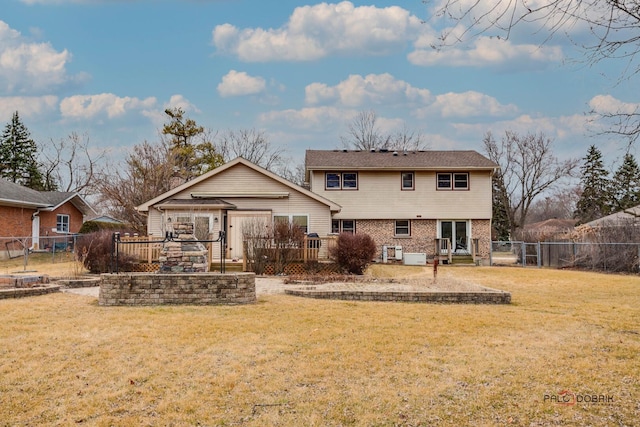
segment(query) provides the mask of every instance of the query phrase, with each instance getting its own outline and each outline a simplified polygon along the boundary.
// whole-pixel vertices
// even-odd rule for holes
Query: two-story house
[[[341,210],[332,216],[332,233],[348,232],[365,233],[373,237],[378,246],[401,247],[404,252],[417,252],[435,255],[436,250],[435,239],[442,239],[442,245],[450,242],[450,248],[441,245],[439,252],[450,250],[456,253],[471,253],[473,248],[480,257],[487,257],[490,251],[492,207],[492,176],[499,166],[475,151],[411,151],[399,152],[386,150],[364,151],[334,150],[307,150],[306,155],[306,176],[312,192],[332,201],[341,206]]]
[[[315,233],[323,237],[345,232],[366,233],[372,236],[380,249],[378,257],[382,257],[382,246],[402,246],[404,251],[426,253],[430,256],[435,255],[435,239],[452,242],[450,251],[469,252],[472,244],[476,243],[478,256],[489,256],[492,207],[491,177],[498,166],[475,151],[368,152],[364,151],[331,151],[309,150],[306,154],[306,175],[310,189],[298,186],[242,158],[238,158],[175,188],[137,207],[140,212],[147,214],[148,234],[162,236],[177,222],[193,222],[198,237],[206,239],[217,236],[219,231],[225,231],[227,238],[226,258],[238,259],[243,257],[243,233],[247,227],[258,222],[267,224],[286,220],[299,226],[307,233]],[[214,247],[213,259],[221,256]]]

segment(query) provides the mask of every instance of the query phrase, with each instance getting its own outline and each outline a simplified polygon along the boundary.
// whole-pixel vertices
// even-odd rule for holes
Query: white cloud
[[[0,118],[5,118],[10,119],[12,114],[16,111],[18,111],[21,117],[29,117],[51,113],[57,109],[58,103],[58,97],[51,95],[50,96],[32,97],[0,97]]]
[[[371,6],[363,6],[355,7],[349,0],[338,3],[324,3],[296,8],[285,25],[276,29],[268,29],[256,28],[240,29],[228,23],[216,26],[212,33],[213,43],[218,51],[237,55],[242,61],[261,62],[277,60],[298,61],[315,60],[333,54],[378,55],[390,53],[395,49],[402,48],[409,41],[414,39],[422,26],[420,19],[412,15],[406,10],[397,6],[382,8]]]
[[[57,51],[48,43],[33,43],[28,41],[17,31],[12,29],[4,22],[0,20],[0,87],[10,93],[36,93],[81,77],[72,77],[67,74],[66,65],[71,59],[71,55],[67,50]]]
[[[266,83],[262,77],[254,77],[249,75],[245,72],[239,72],[235,70],[230,70],[226,75],[222,77],[222,82],[217,87],[218,92],[222,97],[241,96],[257,94],[265,91]]]
[[[357,75],[352,75],[333,87],[322,83],[315,83],[308,85],[305,89],[305,102],[309,105],[318,105],[323,104],[341,106],[352,108],[362,108],[398,106],[405,108],[414,109],[414,115],[421,119],[432,116],[447,117],[464,117],[501,116],[517,114],[518,108],[513,104],[503,105],[496,98],[474,91],[434,95],[427,89],[415,87],[404,81],[396,79],[387,73],[377,75],[371,74],[364,77]]]
[[[593,111],[599,114],[632,114],[637,113],[640,109],[640,104],[636,103],[627,103],[619,100],[610,95],[597,95],[590,100],[589,105]]]
[[[416,110],[416,116],[420,118],[425,118],[434,115],[438,115],[445,118],[458,117],[492,117],[510,115],[516,114],[518,110],[517,106],[510,104],[506,105],[502,104],[495,98],[475,91],[468,91],[461,93],[449,93],[437,95],[434,102],[427,106]]]
[[[505,131],[511,131],[519,134],[540,133],[555,140],[564,140],[572,138],[578,138],[583,141],[585,130],[589,125],[590,117],[583,115],[574,115],[554,117],[544,116],[534,116],[527,114],[523,114],[510,120],[496,121],[489,124],[485,123],[457,123],[452,125],[456,130],[464,134],[473,135],[484,135],[487,131],[491,131],[495,138],[501,138]]]
[[[364,77],[357,75],[350,75],[347,79],[332,87],[321,83],[315,83],[308,85],[305,89],[305,103],[313,105],[338,102],[344,106],[355,107],[370,104],[409,104],[416,103],[422,105],[428,102],[431,96],[429,90],[416,88],[404,81],[396,79],[389,73],[382,74],[370,74]]]
[[[347,111],[333,107],[318,107],[314,108],[304,108],[299,110],[291,109],[263,113],[258,116],[259,123],[274,125],[280,124],[294,129],[321,130],[325,130],[336,126],[337,125],[342,125],[351,118],[355,117],[358,111]]]
[[[105,117],[111,119],[121,117],[132,111],[144,111],[153,107],[156,103],[156,98],[152,97],[141,99],[129,97],[119,97],[113,94],[107,93],[93,95],[79,95],[68,97],[62,100],[60,104],[60,108],[63,118],[74,119],[88,119],[101,118]]]
[[[408,59],[412,64],[420,66],[431,66],[435,65],[481,67],[487,66],[514,69],[527,69],[532,66],[545,67],[550,63],[557,63],[563,60],[564,56],[561,46],[541,46],[530,44],[515,44],[508,40],[485,37],[477,37],[467,48],[463,45],[448,47],[440,50],[424,46],[432,43],[426,36],[416,42],[417,49],[408,55]]]

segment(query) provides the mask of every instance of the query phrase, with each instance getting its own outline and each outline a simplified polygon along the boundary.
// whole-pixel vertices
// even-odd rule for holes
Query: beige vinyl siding
[[[445,218],[450,219],[490,218],[492,206],[491,180],[490,171],[469,171],[469,190],[436,190],[436,171],[415,171],[415,190],[401,190],[401,171],[358,171],[358,190],[324,190],[324,171],[313,171],[311,179],[313,192],[331,200],[342,206],[342,210],[333,217],[339,219],[412,219],[416,218],[431,219]]]
[[[242,164],[239,164],[202,182],[196,184],[171,197],[175,199],[191,199],[191,193],[228,193],[239,192],[243,193],[252,192],[286,192],[290,194],[287,198],[234,197],[219,197],[223,200],[236,206],[238,210],[269,210],[276,214],[309,214],[309,232],[315,232],[321,235],[327,235],[331,230],[331,214],[328,206],[307,196],[284,184],[270,178]],[[150,213],[156,209],[151,208]]]

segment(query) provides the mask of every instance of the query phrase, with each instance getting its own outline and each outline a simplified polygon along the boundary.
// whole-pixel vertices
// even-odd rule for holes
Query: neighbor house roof
[[[95,215],[96,213],[93,209],[81,196],[76,193],[51,191],[47,192],[40,192],[0,178],[0,205],[7,206],[22,207],[47,211],[52,211],[56,209],[66,202],[70,202],[85,215]]]
[[[35,209],[47,206],[52,206],[52,203],[47,200],[43,193],[37,191],[6,180],[0,177],[0,205],[20,207],[26,207]]]
[[[173,198],[173,196],[221,173],[240,164],[250,168],[262,174],[283,184],[288,187],[330,207],[330,209],[336,211],[340,210],[340,206],[333,202],[285,179],[241,157],[238,157],[214,169],[150,200],[143,204],[136,207],[137,211],[147,212],[150,207]],[[254,191],[249,191],[245,193],[229,193],[219,192],[215,195],[211,194],[199,194],[195,193],[191,194],[193,199],[209,199],[209,204],[212,199],[227,197],[255,197],[257,193]],[[284,196],[279,193],[261,194],[262,197],[278,198]],[[229,208],[236,207],[233,205],[229,204]],[[222,200],[221,203],[228,203]]]
[[[626,209],[592,221],[583,224],[583,226],[596,227],[611,226],[624,225],[628,225],[631,223],[640,222],[640,205],[634,207]]]
[[[380,150],[371,151],[351,150],[306,150],[305,165],[307,170],[326,170],[334,168],[358,170],[365,169],[393,169],[404,170],[408,169],[419,170],[453,170],[457,169],[466,170],[473,169],[494,170],[500,166],[474,150],[436,151],[402,151]]]

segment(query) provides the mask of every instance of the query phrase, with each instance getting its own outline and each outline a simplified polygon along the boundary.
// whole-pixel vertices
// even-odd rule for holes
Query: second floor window
[[[63,214],[58,214],[56,218],[56,231],[60,233],[68,233],[70,229],[70,219],[69,215]]]
[[[358,176],[357,172],[327,172],[325,175],[325,188],[329,190],[348,189],[358,189]]]
[[[465,190],[469,189],[469,177],[468,173],[437,173],[437,190]]]
[[[404,190],[414,190],[415,186],[414,185],[414,173],[412,172],[403,172],[401,175],[401,189]]]

